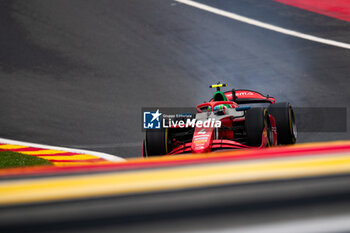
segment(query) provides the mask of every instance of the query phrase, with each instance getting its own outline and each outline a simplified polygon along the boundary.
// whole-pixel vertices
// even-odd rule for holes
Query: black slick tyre
[[[281,145],[285,145],[292,144],[296,143],[297,133],[294,114],[293,109],[290,103],[284,102],[281,103],[271,104],[268,108],[269,113],[275,118],[277,130],[277,143]]]
[[[150,156],[164,155],[168,153],[168,130],[166,129],[161,129],[159,130],[147,130],[146,133],[145,143],[144,147],[145,151],[144,153],[147,157]]]
[[[264,131],[265,130],[266,130],[265,134],[267,141],[268,146],[272,146],[273,138],[272,131],[269,116],[269,114],[265,108],[252,108],[248,110],[247,111],[245,117],[245,126],[247,135],[248,145],[251,146],[258,147],[262,145],[262,139]]]

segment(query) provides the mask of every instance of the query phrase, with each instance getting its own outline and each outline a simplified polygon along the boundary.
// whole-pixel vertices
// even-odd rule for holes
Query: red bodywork
[[[231,130],[225,130],[221,131],[213,128],[196,127],[192,138],[192,142],[190,142],[176,146],[173,150],[168,153],[168,155],[174,155],[184,153],[201,153],[210,152],[214,150],[233,149],[255,148],[259,148],[277,145],[277,134],[275,120],[273,116],[269,114],[273,136],[273,141],[272,145],[268,144],[266,129],[266,126],[262,136],[262,144],[258,147],[254,147],[248,146],[236,141],[235,140],[234,132]],[[225,95],[229,101],[211,101],[198,105],[196,109],[198,113],[202,112],[202,108],[210,106],[213,110],[216,105],[227,104],[232,108],[236,108],[239,107],[239,102],[250,102],[252,103],[261,101],[273,104],[275,101],[274,97],[264,96],[258,92],[247,90],[235,90],[235,101],[233,101],[232,95],[233,91],[225,92]],[[221,119],[221,126],[229,128],[240,122],[245,122],[245,117],[234,118],[232,119],[230,115]]]
[[[238,101],[250,101],[252,102],[260,100],[265,101],[267,101],[273,104],[275,103],[275,99],[272,97],[267,96],[267,97],[255,91],[247,90],[236,90],[235,93],[235,100]],[[233,100],[232,95],[233,92],[229,91],[230,92],[225,92],[225,96],[226,96],[228,100]]]

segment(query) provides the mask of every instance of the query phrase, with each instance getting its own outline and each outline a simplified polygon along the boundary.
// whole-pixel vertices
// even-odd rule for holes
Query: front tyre
[[[162,155],[164,155],[168,153],[169,144],[168,139],[168,130],[166,127],[165,129],[155,130],[147,130],[146,132],[146,136],[143,147],[144,151],[143,153],[145,156],[143,157]]]
[[[248,145],[251,146],[258,147],[262,145],[264,135],[266,137],[267,145],[268,146],[274,145],[273,144],[273,137],[271,125],[268,111],[264,108],[251,108],[246,112],[245,119],[245,125],[247,136],[248,141]]]
[[[268,108],[268,110],[273,117],[275,118],[277,130],[277,143],[283,145],[294,144],[296,143],[297,133],[293,108],[290,104],[291,103],[283,102],[281,103],[271,104]]]

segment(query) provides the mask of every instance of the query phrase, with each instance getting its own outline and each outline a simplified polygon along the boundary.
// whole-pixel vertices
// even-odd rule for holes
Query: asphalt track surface
[[[105,152],[124,157],[140,157],[142,135],[141,128],[141,108],[148,106],[192,107],[210,98],[212,93],[207,85],[220,81],[228,83],[230,87],[255,89],[275,97],[280,101],[288,101],[298,107],[350,107],[349,50],[326,45],[292,37],[246,24],[168,0],[84,1],[75,0],[51,1],[37,0],[25,1],[3,0],[0,4],[0,81],[0,137],[52,145],[69,146]],[[350,23],[267,0],[234,0],[200,1],[200,2],[270,24],[328,39],[350,43]],[[340,133],[299,133],[299,142],[349,139],[350,132]]]
[[[91,0],[39,1],[12,1],[2,0],[0,4],[0,107],[0,137],[45,144],[69,146],[105,152],[124,157],[140,157],[142,135],[140,122],[141,107],[152,106],[190,107],[209,99],[211,94],[208,85],[220,81],[228,83],[231,87],[255,89],[300,107],[349,107],[350,94],[347,90],[350,86],[349,71],[350,51],[289,36],[259,28],[167,0],[155,0],[95,1]],[[166,193],[152,193],[148,195],[102,198],[69,202],[1,208],[2,220],[0,226],[1,232],[116,232],[163,232],[212,231],[231,232],[233,226],[241,232],[258,232],[252,226],[271,232],[271,228],[263,228],[264,224],[279,224],[291,222],[303,227],[302,221],[314,220],[318,226],[332,219],[349,219],[349,177],[345,175],[334,177],[321,177],[310,180],[305,179],[239,186],[182,190]],[[324,38],[350,43],[350,23],[265,0],[208,1],[200,2],[264,22]],[[305,133],[300,135],[299,142],[342,139],[349,139],[350,132],[342,133]],[[276,232],[290,228],[280,225]]]

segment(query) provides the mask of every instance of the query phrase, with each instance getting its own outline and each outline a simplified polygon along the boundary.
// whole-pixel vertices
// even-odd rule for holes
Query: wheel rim
[[[167,155],[168,153],[168,130],[169,129],[165,128],[165,151]]]
[[[289,117],[290,131],[292,135],[292,139],[294,143],[295,143],[297,136],[297,130],[295,122],[294,112],[291,106],[289,106]]]
[[[148,157],[147,149],[146,145],[146,143],[147,145],[146,140],[143,141],[143,146],[142,151],[143,149],[143,154],[144,158]]]
[[[265,126],[267,142],[269,147],[272,146],[273,142],[273,136],[271,123],[269,117],[269,115],[266,109],[265,110],[264,112],[265,116]]]
[[[267,134],[268,146],[272,146],[273,142],[273,135],[272,130],[271,123],[268,119],[267,121],[267,125],[266,128]]]

